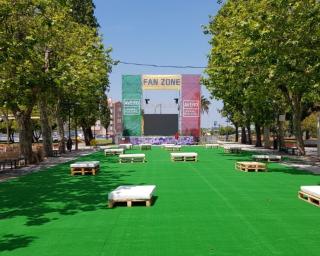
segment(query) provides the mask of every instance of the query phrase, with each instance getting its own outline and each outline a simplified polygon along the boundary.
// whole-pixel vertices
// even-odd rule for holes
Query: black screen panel
[[[174,136],[174,135],[178,130],[178,114],[145,114],[144,117],[144,135],[147,136],[156,136],[154,135],[161,136]]]

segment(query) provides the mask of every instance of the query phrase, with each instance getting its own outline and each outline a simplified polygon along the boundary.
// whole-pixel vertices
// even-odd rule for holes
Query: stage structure
[[[193,75],[190,74],[186,75],[122,75],[122,82],[123,130],[123,136],[133,136],[137,137],[142,136],[173,136],[177,131],[182,136],[192,136],[196,138],[200,137],[200,116],[201,98],[200,75]],[[142,100],[144,90],[174,90],[179,91],[179,97],[176,101],[179,110],[177,114],[144,114]]]

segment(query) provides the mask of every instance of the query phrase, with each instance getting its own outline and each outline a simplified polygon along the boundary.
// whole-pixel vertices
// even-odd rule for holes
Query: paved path
[[[34,172],[47,169],[48,168],[53,167],[59,164],[71,161],[81,156],[87,155],[92,153],[96,151],[92,149],[80,149],[77,151],[68,152],[65,154],[61,154],[61,156],[59,157],[49,157],[47,158],[43,161],[38,164],[34,164],[19,168],[15,169],[11,169],[7,167],[5,170],[0,170],[0,182],[3,182],[10,179],[15,178],[19,176],[28,174]]]

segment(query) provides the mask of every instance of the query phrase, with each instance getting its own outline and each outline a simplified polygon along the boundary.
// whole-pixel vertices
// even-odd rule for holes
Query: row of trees
[[[111,49],[105,49],[98,31],[98,25],[94,15],[94,6],[91,0],[0,0],[0,107],[3,111],[3,117],[7,113],[12,113],[16,119],[19,129],[21,151],[29,161],[33,162],[32,141],[32,127],[31,116],[34,111],[39,112],[45,155],[52,156],[52,124],[56,123],[61,139],[61,151],[64,151],[65,145],[64,125],[70,114],[75,117],[84,132],[87,144],[92,138],[91,127],[97,119],[101,119],[104,125],[108,127],[108,112],[107,97],[105,93],[108,88],[108,74],[111,70],[112,61],[109,55]]]
[[[267,136],[271,126],[278,136],[281,147],[283,143],[283,129],[282,124],[279,120],[279,115],[287,114],[291,119],[294,133],[300,153],[305,155],[301,125],[303,120],[313,112],[319,110],[320,76],[320,3],[316,0],[245,0],[241,1],[233,0],[226,0],[216,17],[211,17],[209,24],[204,27],[204,32],[211,36],[210,44],[212,48],[208,56],[208,66],[206,70],[207,77],[203,81],[213,97],[223,100],[224,104],[222,112],[237,128],[242,126],[242,142],[246,141],[246,131],[250,136],[250,125],[254,122],[257,136],[257,146],[261,146],[261,131],[262,126]]]

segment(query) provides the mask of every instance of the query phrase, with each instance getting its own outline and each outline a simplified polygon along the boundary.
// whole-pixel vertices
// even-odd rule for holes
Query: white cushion
[[[300,189],[301,191],[314,196],[320,198],[320,186],[301,186]]]
[[[281,160],[282,158],[282,156],[276,155],[268,155],[268,158],[272,160]]]
[[[119,157],[122,158],[126,158],[139,157],[140,158],[145,157],[145,154],[120,154]]]
[[[252,158],[259,159],[268,159],[269,158],[268,155],[252,155]]]
[[[99,146],[100,149],[116,149],[120,147],[117,145],[110,145],[108,146]]]
[[[123,153],[124,149],[117,149],[113,148],[115,149],[105,149],[104,151],[105,153],[112,152],[119,152]]]
[[[219,144],[205,144],[206,147],[215,147],[219,146]]]
[[[125,200],[129,199],[134,200],[138,200],[151,199],[152,195],[157,187],[154,185],[129,185],[127,186],[120,186],[115,189],[108,194],[108,199],[111,200]]]
[[[128,149],[132,148],[133,145],[129,143],[125,144],[119,144],[119,147],[122,147]]]
[[[142,146],[152,146],[152,144],[145,143],[143,144],[138,145],[141,147]]]
[[[197,157],[198,154],[194,152],[185,152],[181,153],[170,153],[172,157]]]
[[[90,168],[99,166],[100,162],[99,164],[99,161],[84,161],[82,162],[76,162],[72,164],[70,164],[70,167],[73,168],[81,168],[86,167]]]
[[[168,148],[181,148],[181,145],[166,145],[163,147]]]
[[[175,146],[175,144],[171,144],[167,143],[169,144],[162,144],[161,146],[165,147],[168,146]]]

